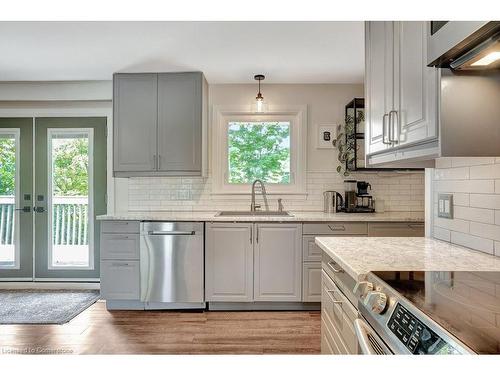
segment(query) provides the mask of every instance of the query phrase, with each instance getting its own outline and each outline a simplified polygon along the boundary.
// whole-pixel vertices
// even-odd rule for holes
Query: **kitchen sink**
[[[289,217],[293,217],[293,215],[286,211],[221,211],[215,216],[233,216],[231,217],[240,216],[268,216]]]

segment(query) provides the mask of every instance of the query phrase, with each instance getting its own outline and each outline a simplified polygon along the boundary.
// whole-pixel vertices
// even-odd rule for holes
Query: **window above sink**
[[[256,178],[264,181],[268,194],[306,194],[305,178],[307,139],[307,106],[269,106],[266,113],[252,113],[250,105],[236,107],[214,106],[212,126],[213,131],[212,136],[213,151],[212,156],[213,188],[213,194],[249,194],[251,190],[251,184]]]

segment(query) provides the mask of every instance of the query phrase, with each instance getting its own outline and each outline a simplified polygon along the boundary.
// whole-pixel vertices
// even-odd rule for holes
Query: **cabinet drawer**
[[[140,296],[140,268],[139,261],[121,261],[108,260],[104,261],[101,261],[101,294],[103,298],[111,300],[139,300]]]
[[[332,355],[347,354],[347,351],[344,346],[340,343],[336,342],[332,333],[333,328],[329,322],[323,318],[321,320],[321,354],[328,354]]]
[[[303,282],[302,291],[302,302],[321,302],[321,262],[315,262],[313,263],[304,263],[303,266],[302,278]]]
[[[352,235],[366,235],[368,232],[366,223],[355,223],[335,222],[330,223],[303,223],[303,234],[315,234],[319,235],[323,234],[330,235],[343,235],[347,234]]]
[[[325,252],[322,256],[322,268],[325,273],[333,280],[340,289],[345,296],[350,300],[353,305],[357,305],[357,298],[355,297],[353,292],[356,282],[353,278],[344,271],[340,265],[331,259]]]
[[[303,236],[302,244],[303,260],[305,262],[316,262],[321,261],[321,257],[322,251],[320,247],[315,243],[315,238],[316,236],[310,235],[308,236]]]
[[[368,223],[368,235],[374,237],[423,237],[425,234],[425,224],[421,222],[403,223],[391,223]]]
[[[140,234],[139,221],[103,221],[101,224],[101,233],[133,233]]]
[[[140,239],[139,234],[123,234],[103,233],[101,236],[100,243],[101,259],[106,260],[112,260],[139,259]]]
[[[343,294],[337,286],[324,271],[322,274],[322,315],[323,315],[330,320],[345,346],[351,355],[357,353],[357,349],[358,345],[353,323],[358,316],[357,310]]]

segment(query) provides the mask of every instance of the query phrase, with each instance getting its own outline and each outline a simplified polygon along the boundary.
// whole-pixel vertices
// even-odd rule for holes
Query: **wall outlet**
[[[192,199],[192,195],[190,190],[176,190],[172,192],[171,195],[170,199],[173,200],[177,201],[190,200]]]
[[[438,217],[445,218],[453,219],[453,195],[451,194],[438,194]]]
[[[333,149],[334,147],[332,143],[333,140],[336,139],[336,125],[317,125],[317,149]]]

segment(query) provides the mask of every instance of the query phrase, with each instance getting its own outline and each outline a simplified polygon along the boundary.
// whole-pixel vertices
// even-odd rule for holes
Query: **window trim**
[[[265,113],[256,113],[252,110],[251,105],[239,106],[213,106],[212,120],[212,151],[211,166],[213,180],[212,187],[212,195],[218,195],[229,194],[234,195],[251,193],[251,184],[230,184],[225,180],[228,170],[227,133],[228,123],[232,121],[268,121],[270,117],[281,120],[290,122],[290,151],[291,157],[290,164],[291,184],[266,184],[266,190],[270,194],[306,195],[306,166],[307,144],[307,105],[286,106],[278,105],[270,105]]]

